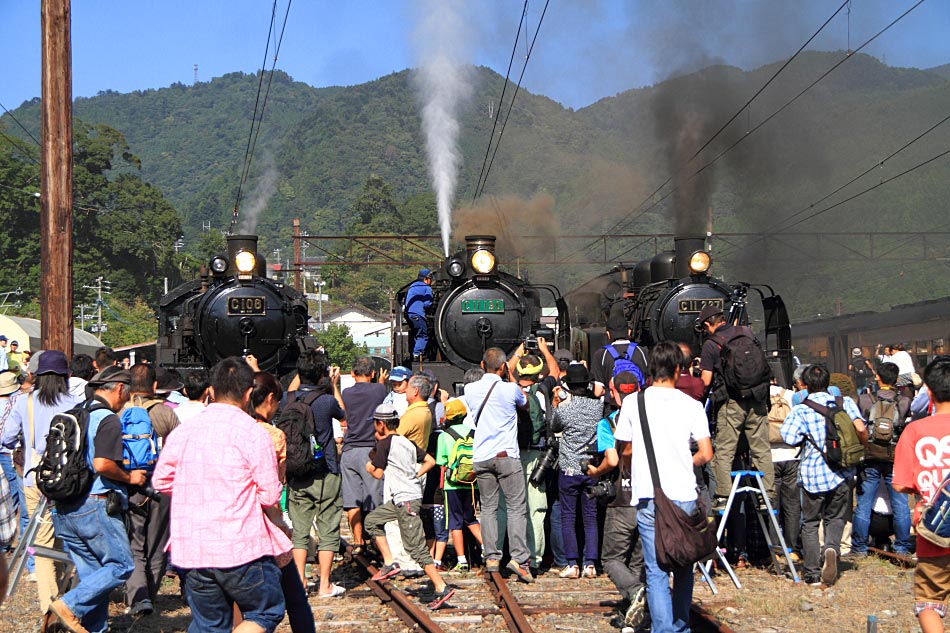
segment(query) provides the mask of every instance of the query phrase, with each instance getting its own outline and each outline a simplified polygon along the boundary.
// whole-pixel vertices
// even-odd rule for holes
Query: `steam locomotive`
[[[495,236],[467,236],[465,249],[445,259],[439,268],[432,273],[433,304],[427,318],[430,335],[427,348],[421,359],[412,359],[413,333],[403,310],[408,284],[397,292],[398,306],[393,317],[393,364],[416,365],[434,372],[444,389],[460,382],[466,369],[478,367],[485,350],[491,347],[499,347],[509,354],[524,341],[529,349],[540,335],[559,347],[568,345],[569,319],[567,304],[557,288],[551,285],[533,284],[500,270],[495,256]],[[546,292],[556,308],[554,323],[544,323],[542,317],[542,297]]]
[[[207,267],[202,267],[199,279],[178,286],[163,297],[159,305],[159,332],[156,348],[156,362],[162,366],[184,370],[210,367],[225,357],[255,355],[261,369],[283,376],[294,370],[300,352],[316,346],[316,340],[307,333],[307,303],[298,290],[267,278],[265,260],[257,251],[257,236],[247,235],[227,236],[227,253],[213,257]]]
[[[630,325],[632,339],[647,348],[663,340],[689,344],[694,356],[698,356],[703,342],[703,330],[698,320],[698,313],[708,304],[722,308],[729,323],[755,325],[749,311],[748,296],[750,290],[760,297],[759,305],[755,306],[755,317],[761,316],[762,328],[756,327],[774,373],[780,383],[788,384],[793,368],[790,325],[784,302],[770,286],[739,283],[731,285],[709,274],[712,262],[703,237],[683,237],[674,238],[674,250],[661,252],[634,265],[620,264],[597,280],[567,294],[574,315],[587,315],[586,323],[581,320],[572,332],[571,348],[575,358],[589,358],[593,351],[608,343],[605,330],[598,322],[605,323],[609,315],[620,309]]]

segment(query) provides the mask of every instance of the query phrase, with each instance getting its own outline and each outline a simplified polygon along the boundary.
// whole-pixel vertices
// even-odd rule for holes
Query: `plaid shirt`
[[[825,417],[804,404],[794,406],[782,425],[781,434],[785,442],[792,446],[803,445],[800,461],[799,481],[807,491],[816,494],[833,490],[846,480],[854,476],[856,470],[852,467],[838,470],[832,469],[812,443],[804,439],[807,434],[819,446],[823,447],[826,439]],[[844,409],[852,419],[862,419],[859,409],[851,397],[844,397],[843,402]],[[825,392],[808,395],[808,399],[820,405],[827,406],[834,401],[835,397]]]

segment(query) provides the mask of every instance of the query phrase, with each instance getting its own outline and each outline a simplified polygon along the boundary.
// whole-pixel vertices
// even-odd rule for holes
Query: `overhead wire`
[[[503,86],[499,100],[499,110],[501,107],[508,87],[510,75],[514,60],[519,44],[521,31],[526,22],[527,11],[528,7],[528,0],[525,0],[521,17],[516,34]],[[474,203],[477,198],[479,190],[494,140],[494,136],[499,117],[497,111],[493,118],[493,122],[488,144],[478,178],[476,182],[475,190],[472,201]]]
[[[545,4],[543,8],[530,46],[527,51],[525,61],[520,74],[519,79],[515,86],[515,90],[511,100],[503,123],[496,142],[495,147],[481,183],[481,188],[476,191],[476,198],[483,192],[485,186],[496,156],[518,93],[532,52],[538,37],[550,0],[546,0]]]
[[[0,108],[2,108],[7,115],[9,115],[14,122],[33,140],[36,145],[41,147],[41,144],[36,138],[16,117],[16,116],[1,103],[0,104]]]
[[[245,153],[234,206],[232,212],[232,217],[228,232],[230,234],[237,219],[244,186],[248,178],[252,157],[256,126],[259,116],[262,118],[263,110],[259,109],[264,78],[276,19],[278,0],[273,0],[272,10],[258,84],[247,144],[245,149]]]
[[[926,0],[918,0],[917,2],[876,33],[855,50],[850,52],[769,116],[748,131],[689,176],[686,183],[698,176],[759,129],[777,116],[842,65],[854,57],[855,53],[859,52],[899,22]],[[675,172],[652,192],[629,213],[606,232],[610,233],[637,219],[654,208],[673,193],[676,187],[646,208],[641,208],[675,178]],[[807,40],[812,41],[841,10],[840,5],[833,15]],[[579,254],[597,243],[593,241],[572,255]],[[684,169],[700,152],[696,152],[678,171]],[[751,99],[737,113],[733,118],[734,119],[749,106]],[[792,59],[804,50],[804,45],[793,55]],[[780,71],[787,67],[787,63],[782,66]],[[774,76],[767,81],[772,83]],[[703,147],[709,146],[707,141]],[[715,134],[721,134],[722,129]]]

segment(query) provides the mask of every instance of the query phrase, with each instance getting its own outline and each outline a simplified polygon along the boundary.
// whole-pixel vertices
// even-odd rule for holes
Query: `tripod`
[[[73,563],[68,554],[63,551],[46,547],[33,545],[43,516],[49,505],[48,499],[42,497],[33,514],[9,562],[10,578],[7,590],[6,597],[10,597],[15,591],[24,569],[29,555],[38,556],[52,559],[72,567]]]

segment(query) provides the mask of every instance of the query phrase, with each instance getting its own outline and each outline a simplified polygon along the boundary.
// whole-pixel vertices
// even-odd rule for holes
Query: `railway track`
[[[916,559],[912,556],[891,552],[873,547],[868,547],[868,551],[878,556],[879,557],[906,568],[916,567]]]
[[[437,611],[430,611],[420,606],[416,600],[422,591],[398,588],[392,581],[377,582],[370,579],[377,569],[365,554],[358,554],[351,557],[364,579],[365,584],[381,603],[387,606],[403,625],[410,630],[431,633],[461,630],[481,630],[499,628],[490,624],[490,619],[499,616],[510,633],[542,633],[553,629],[550,619],[556,619],[558,629],[571,631],[611,630],[608,617],[618,606],[614,591],[590,587],[583,591],[571,591],[570,585],[561,580],[541,579],[534,585],[520,585],[513,591],[508,582],[499,572],[446,579],[459,590],[444,608]],[[697,603],[691,607],[691,628],[699,633],[733,633],[732,629],[722,623]],[[554,594],[560,599],[556,605],[542,604]],[[598,617],[602,620],[602,628],[590,619]],[[599,594],[603,594],[604,600],[590,602]],[[573,599],[574,593],[584,601]]]

